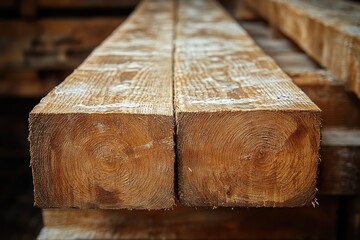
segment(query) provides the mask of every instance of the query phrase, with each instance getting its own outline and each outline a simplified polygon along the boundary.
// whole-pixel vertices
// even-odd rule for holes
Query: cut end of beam
[[[55,207],[100,208],[158,209],[171,208],[174,204],[174,192],[173,185],[174,173],[173,169],[174,159],[173,128],[173,117],[150,115],[104,114],[62,114],[58,115],[42,114],[32,115],[30,117],[30,134],[33,175],[34,175],[35,205],[42,208]]]
[[[179,163],[179,187],[181,203],[191,206],[268,206],[272,207],[309,205],[315,196],[318,159],[320,116],[319,112],[289,112],[256,111],[252,112],[191,113],[180,113],[178,117],[179,131],[178,145]]]
[[[266,56],[240,26],[227,15],[215,1],[196,1],[184,0],[179,2],[179,14],[177,27],[174,76],[176,121],[178,125],[177,147],[179,163],[179,194],[181,202],[190,206],[257,206],[288,207],[310,205],[315,196],[318,164],[318,153],[320,142],[320,110],[291,80],[275,63],[270,57]]]

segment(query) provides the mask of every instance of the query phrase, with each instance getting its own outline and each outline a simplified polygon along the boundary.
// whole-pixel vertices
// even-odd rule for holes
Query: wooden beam
[[[360,196],[360,185],[359,181],[360,175],[360,146],[327,146],[325,145],[321,147],[320,155],[321,153],[321,161],[319,169],[319,182],[318,187],[320,195],[330,195],[337,196],[341,195],[354,196]]]
[[[185,0],[179,2],[174,73],[175,95],[175,106],[177,126],[177,147],[179,163],[179,195],[182,203],[193,206],[300,206],[309,204],[314,200],[317,172],[320,125],[320,111],[310,100],[272,60],[262,52],[245,32],[214,1],[195,1]]]
[[[293,79],[294,83],[302,89],[309,97],[322,111],[322,125],[325,127],[340,127],[355,128],[360,126],[360,100],[353,94],[346,91],[343,84],[335,79],[328,71],[319,69],[315,71],[295,72],[288,72],[289,76]]]
[[[44,227],[37,239],[165,239],[306,239],[310,238],[321,239],[331,239],[336,233],[337,200],[333,198],[319,198],[320,205],[315,208],[248,208],[222,208],[216,209],[202,208],[196,209],[179,206],[170,211],[137,211],[115,210],[58,210],[48,209],[43,211]],[[286,228],[283,226],[286,221]]]
[[[32,18],[32,19],[36,17],[37,11],[37,9],[36,0],[19,0],[20,2],[19,10],[22,17],[25,18],[29,19]]]
[[[0,97],[9,97],[32,98],[39,98],[43,97],[53,89],[57,85],[61,83],[65,77],[69,75],[72,71],[61,71],[39,72],[35,70],[31,69],[20,69],[16,71],[12,70],[4,71],[0,70],[0,79],[3,79],[0,82]]]
[[[345,83],[349,89],[360,97],[360,34],[358,22],[360,21],[360,7],[356,3],[352,3],[345,1],[330,1],[324,0],[316,1],[308,0],[304,1],[296,0],[244,0],[250,8],[269,21],[297,43],[306,52],[315,59],[322,65],[330,70],[337,79]]]
[[[360,175],[360,128],[326,128],[321,131],[322,136],[321,147],[321,159],[319,181],[319,193],[325,195],[360,195],[360,185],[359,181]]]
[[[79,8],[113,8],[134,7],[141,1],[139,0],[104,0],[100,1],[96,0],[64,0],[60,1],[56,0],[36,0],[39,6],[39,7],[46,8],[50,8],[50,9],[54,8],[58,9],[59,8],[72,8],[70,9]]]
[[[293,82],[305,92],[308,96],[322,111],[322,125],[325,127],[345,127],[352,128],[360,126],[360,100],[353,94],[345,90],[344,83],[339,81],[327,70],[322,69],[315,64],[313,60],[305,56],[289,39],[271,39],[270,33],[270,29],[264,22],[241,22],[241,24],[254,39],[264,52],[270,55],[283,70],[292,78]],[[287,55],[291,57],[282,57]]]
[[[125,17],[119,17],[105,18],[97,17],[89,19],[50,19],[29,21],[13,20],[4,20],[0,21],[0,30],[2,33],[2,43],[4,48],[0,57],[0,69],[6,71],[10,68],[18,70],[22,68],[47,69],[68,69],[72,70],[80,64],[96,46],[100,44],[114,29],[124,21]]]
[[[321,161],[318,182],[319,195],[359,195],[360,191],[360,183],[358,180],[360,177],[360,147],[358,146],[360,141],[356,136],[359,131],[355,129],[360,126],[360,100],[352,93],[345,91],[344,84],[336,80],[332,74],[328,71],[320,68],[313,70],[313,64],[311,59],[304,59],[305,61],[300,64],[280,58],[276,58],[276,61],[287,74],[292,78],[293,82],[303,90],[309,97],[322,111],[322,139],[320,153]],[[270,38],[270,29],[263,22],[241,22],[241,23],[263,50],[271,56],[281,55],[285,52],[291,55],[299,54],[299,49],[286,39],[277,39],[275,40]]]
[[[235,0],[235,13],[234,15],[237,20],[256,20],[260,18],[244,4],[243,0]]]
[[[229,13],[236,19],[239,20],[255,20],[260,18],[252,11],[246,6],[242,0],[219,0],[219,2],[226,10]]]
[[[360,128],[331,128],[329,127],[322,129],[321,156],[322,161],[320,165],[319,186],[319,193],[325,195],[360,195],[360,185],[359,181],[360,175]]]
[[[43,208],[56,207],[154,209],[171,208],[174,203],[174,145],[173,140],[174,130],[172,84],[172,49],[174,10],[173,1],[149,0],[142,3],[126,23],[122,25],[87,58],[83,64],[61,84],[48,94],[30,113],[31,164],[33,172],[35,205]]]

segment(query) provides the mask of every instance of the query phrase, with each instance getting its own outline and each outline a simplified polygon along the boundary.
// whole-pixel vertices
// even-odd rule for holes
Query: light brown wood
[[[310,238],[319,239],[332,239],[335,233],[337,205],[336,199],[321,198],[317,201],[321,204],[315,208],[264,208],[220,208],[216,209],[202,208],[197,209],[179,206],[169,211],[137,211],[115,210],[44,210],[43,214],[45,226],[39,235],[39,239],[155,239],[278,239],[306,239]],[[283,226],[286,221],[286,227]]]
[[[215,1],[195,1],[185,0],[179,2],[178,20],[176,33],[174,77],[176,118],[177,124],[177,137],[179,196],[182,203],[193,206],[300,206],[309,204],[314,200],[317,173],[320,121],[320,111],[303,92],[294,85],[289,77],[275,64],[273,60],[262,52],[245,32],[225,12]]]
[[[345,91],[344,84],[339,81],[327,70],[322,69],[316,65],[312,59],[301,53],[299,49],[287,39],[271,39],[271,30],[265,23],[259,22],[241,22],[241,24],[249,33],[259,45],[264,52],[268,53],[285,72],[292,78],[293,82],[303,90],[308,96],[322,111],[322,125],[325,127],[348,127],[352,128],[360,126],[360,101],[353,93]]]
[[[322,139],[320,152],[321,162],[319,172],[318,185],[319,195],[359,195],[360,191],[360,183],[358,180],[360,177],[360,151],[358,135],[358,130],[356,130],[360,125],[360,100],[352,93],[345,91],[344,84],[336,80],[332,74],[328,71],[320,68],[313,70],[314,63],[310,59],[306,59],[300,64],[277,57],[276,61],[282,69],[286,71],[296,85],[300,87],[309,97],[322,111]],[[263,22],[241,22],[241,24],[250,34],[263,50],[273,56],[290,53],[290,55],[299,54],[299,50],[288,39],[277,39],[275,40],[270,38],[270,29]]]
[[[267,19],[284,33],[292,39],[310,55],[322,65],[330,70],[337,79],[345,83],[349,89],[355,93],[360,97],[360,28],[359,24],[360,18],[360,6],[356,3],[351,3],[347,1],[335,1],[323,0],[319,1],[311,0],[302,1],[298,0],[244,0],[251,9]]]
[[[174,203],[174,165],[172,73],[172,46],[174,18],[174,5],[172,1],[150,0],[142,3],[133,15],[96,49],[92,53],[79,68],[62,83],[47,95],[30,113],[31,164],[33,172],[35,205],[43,208],[56,207],[153,209],[171,208]]]

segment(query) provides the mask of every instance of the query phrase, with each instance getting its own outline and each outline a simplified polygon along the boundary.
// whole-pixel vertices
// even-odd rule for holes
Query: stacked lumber
[[[181,203],[194,206],[297,206],[310,205],[315,198],[320,132],[320,111],[301,90],[260,50],[246,33],[213,1],[194,1],[179,1],[175,30],[174,2],[145,1],[125,24],[100,45],[80,67],[41,101],[30,114],[30,138],[35,200],[35,204],[40,207],[119,208],[142,208],[149,209],[170,208],[173,204],[174,193],[173,134],[173,109],[176,114],[179,194]],[[205,10],[209,13],[205,20],[200,13]],[[172,81],[174,81],[174,106],[173,108]],[[153,17],[156,25],[148,24]],[[173,50],[174,32],[176,37]]]
[[[358,23],[360,19],[360,7],[357,3],[353,3],[345,1],[332,1],[322,0],[318,1],[310,0],[245,0],[245,3],[254,11],[265,18],[295,42],[308,54],[322,65],[330,70],[338,80],[344,82],[348,88],[360,98],[360,33]]]
[[[319,194],[337,197],[344,199],[339,203],[338,228],[337,236],[342,239],[358,239],[360,235],[359,208],[359,203],[360,185],[359,181],[360,175],[360,117],[360,101],[354,94],[347,91],[343,82],[336,79],[329,71],[316,66],[314,61],[307,59],[297,66],[293,64],[293,61],[286,61],[281,58],[276,58],[277,55],[281,55],[285,50],[289,55],[296,56],[304,55],[300,49],[289,41],[284,34],[273,34],[278,32],[282,25],[277,25],[270,22],[270,28],[261,22],[246,22],[242,21],[241,23],[263,50],[275,59],[281,68],[283,68],[298,86],[319,106],[322,111],[323,124],[322,135],[322,144],[320,152],[321,158],[320,170],[318,182]],[[307,20],[306,18],[298,19],[300,23]],[[311,41],[316,41],[316,39],[311,39]]]
[[[299,238],[332,239],[336,235],[335,227],[339,220],[337,213],[340,202],[334,198],[323,197],[320,207],[300,209],[201,209],[197,211],[188,207],[174,205],[219,207],[260,206],[272,207],[318,205],[315,195],[318,189],[321,195],[358,195],[360,191],[359,177],[360,167],[360,100],[345,90],[345,81],[321,67],[287,39],[272,25],[272,29],[260,23],[240,22],[255,41],[214,1],[172,1],[148,0],[142,2],[133,15],[91,54],[89,58],[35,107],[30,116],[30,137],[36,205],[43,208],[58,207],[62,210],[43,210],[45,225],[39,239],[112,238],[136,239],[147,238],[235,238],[244,239],[255,238],[290,239]],[[320,111],[313,101],[321,108],[323,121],[319,183],[316,187],[320,130]],[[173,208],[169,211],[130,211],[113,209],[164,209]],[[268,221],[273,222],[272,228],[260,233],[252,228],[256,225],[266,229]],[[287,222],[287,229],[283,229],[282,222]],[[71,206],[82,210],[69,210]],[[314,224],[322,227],[314,229]],[[99,208],[112,210],[89,209]]]
[[[323,195],[358,195],[360,192],[360,184],[358,180],[360,176],[360,151],[359,144],[360,140],[359,136],[360,116],[360,101],[354,94],[347,92],[342,82],[337,80],[329,71],[317,66],[315,62],[304,54],[300,49],[284,37],[280,38],[273,38],[274,26],[270,27],[261,22],[246,22],[242,21],[241,24],[262,48],[264,52],[268,53],[287,74],[291,77],[295,84],[299,86],[322,111],[322,142],[320,152],[321,159],[319,179],[318,183],[319,193]],[[298,58],[301,56],[302,61],[300,62],[289,59],[278,57],[283,55]]]
[[[1,40],[0,43],[1,50],[0,59],[0,76],[2,80],[0,83],[0,96],[9,97],[26,97],[37,98],[45,96],[48,92],[62,81],[66,75],[67,76],[87,57],[89,53],[105,39],[119,24],[121,24],[134,5],[130,5],[123,4],[127,1],[115,1],[122,3],[116,6],[112,3],[110,7],[107,2],[101,1],[104,9],[111,8],[117,12],[116,15],[110,15],[106,12],[97,11],[95,15],[91,13],[87,14],[87,10],[91,1],[82,1],[82,5],[78,5],[73,12],[73,17],[68,16],[68,8],[61,8],[55,4],[53,7],[43,5],[40,1],[26,0],[22,0],[20,4],[9,4],[16,1],[1,1],[5,4],[0,6],[0,14],[4,11],[4,16],[0,21]],[[20,14],[20,16],[7,16],[6,13],[14,11],[19,12],[27,7],[39,10],[34,12],[30,19]],[[42,15],[50,11],[54,13],[56,17]],[[64,3],[61,1],[45,1],[42,3],[60,3]],[[122,9],[130,9],[126,11],[122,11]],[[70,1],[75,3],[80,1]]]

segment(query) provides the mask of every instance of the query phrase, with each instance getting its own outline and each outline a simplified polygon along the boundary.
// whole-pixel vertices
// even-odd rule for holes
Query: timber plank
[[[44,222],[45,226],[39,235],[38,239],[112,239],[309,239],[335,239],[337,200],[328,198],[319,199],[320,205],[315,208],[255,208],[220,208],[216,209],[202,208],[196,209],[177,205],[172,211],[137,211],[115,210],[56,210],[48,209],[43,211]]]
[[[24,68],[45,69],[74,69],[84,60],[93,49],[97,46],[119,25],[124,21],[124,17],[105,18],[97,17],[90,19],[46,19],[30,21],[12,20],[4,20],[0,21],[1,41],[2,53],[0,56],[0,69],[4,70]]]
[[[352,3],[345,1],[329,1],[323,0],[319,1],[311,0],[302,1],[298,0],[269,0],[244,0],[251,9],[270,21],[272,25],[276,26],[284,33],[297,43],[307,53],[315,59],[322,65],[330,70],[339,81],[345,82],[348,88],[360,97],[360,29],[359,25],[360,17],[360,6],[356,3]]]
[[[171,208],[174,203],[174,162],[172,84],[172,49],[174,6],[172,1],[151,0],[143,2],[132,16],[101,44],[67,79],[48,94],[30,113],[30,126],[31,164],[33,173],[35,205],[43,208],[56,207],[154,209]]]
[[[141,1],[139,0],[104,0],[100,1],[96,0],[64,0],[60,1],[56,0],[36,0],[38,6],[44,8],[98,8],[111,8],[118,7],[116,8],[130,7],[134,7]]]
[[[336,80],[332,74],[328,71],[323,69],[311,70],[306,66],[311,66],[311,59],[308,65],[305,61],[301,66],[278,58],[276,60],[279,65],[292,78],[293,82],[303,90],[309,97],[322,111],[323,138],[320,151],[321,160],[318,183],[319,194],[324,195],[359,195],[360,190],[360,164],[358,140],[353,136],[356,136],[356,127],[360,126],[360,100],[353,94],[346,91],[342,82]],[[298,53],[298,49],[294,46],[286,39],[270,39],[270,29],[264,24],[260,22],[253,23],[245,22],[241,22],[242,26],[253,36],[255,41],[271,56],[285,52],[281,46],[286,46],[289,53]]]
[[[292,78],[293,82],[303,90],[309,97],[322,111],[322,139],[320,153],[321,161],[319,168],[318,188],[320,195],[350,195],[355,196],[360,194],[360,149],[359,145],[360,141],[357,128],[360,126],[360,100],[352,93],[345,90],[344,83],[338,81],[329,71],[320,68],[313,70],[307,66],[313,66],[312,60],[308,59],[300,66],[292,61],[283,61],[285,60],[277,57],[276,61],[283,70]],[[241,24],[250,34],[263,50],[271,56],[283,53],[285,46],[288,53],[299,53],[299,50],[288,39],[271,39],[270,34],[270,29],[263,22],[241,22]]]
[[[320,70],[313,71],[307,71],[303,72],[299,71],[293,71],[287,72],[297,86],[299,86],[309,97],[322,111],[322,125],[325,127],[341,127],[354,128],[360,126],[360,100],[353,93],[346,91],[344,85],[333,77],[331,73],[326,70]]]
[[[322,161],[320,165],[319,186],[319,193],[325,195],[360,195],[360,138],[360,129],[342,128],[325,128],[322,132],[322,138],[321,157]]]
[[[316,66],[312,59],[305,56],[299,50],[291,41],[285,38],[281,39],[272,39],[270,34],[271,30],[264,22],[241,22],[241,24],[254,39],[264,52],[270,55],[283,70],[292,78],[293,82],[305,92],[308,96],[322,111],[322,125],[325,127],[345,127],[352,128],[360,126],[360,100],[353,93],[346,91],[343,82],[337,80],[329,71]],[[297,59],[291,60],[293,56],[303,56]],[[288,55],[292,57],[285,58],[280,57],[284,55]]]
[[[180,201],[186,205],[197,206],[297,206],[309,204],[314,200],[317,170],[320,124],[320,111],[307,96],[293,84],[291,80],[272,60],[261,51],[241,27],[236,24],[214,1],[184,1],[179,2],[178,22],[176,32],[174,76],[175,98],[175,107],[177,126],[177,137],[179,193]]]

